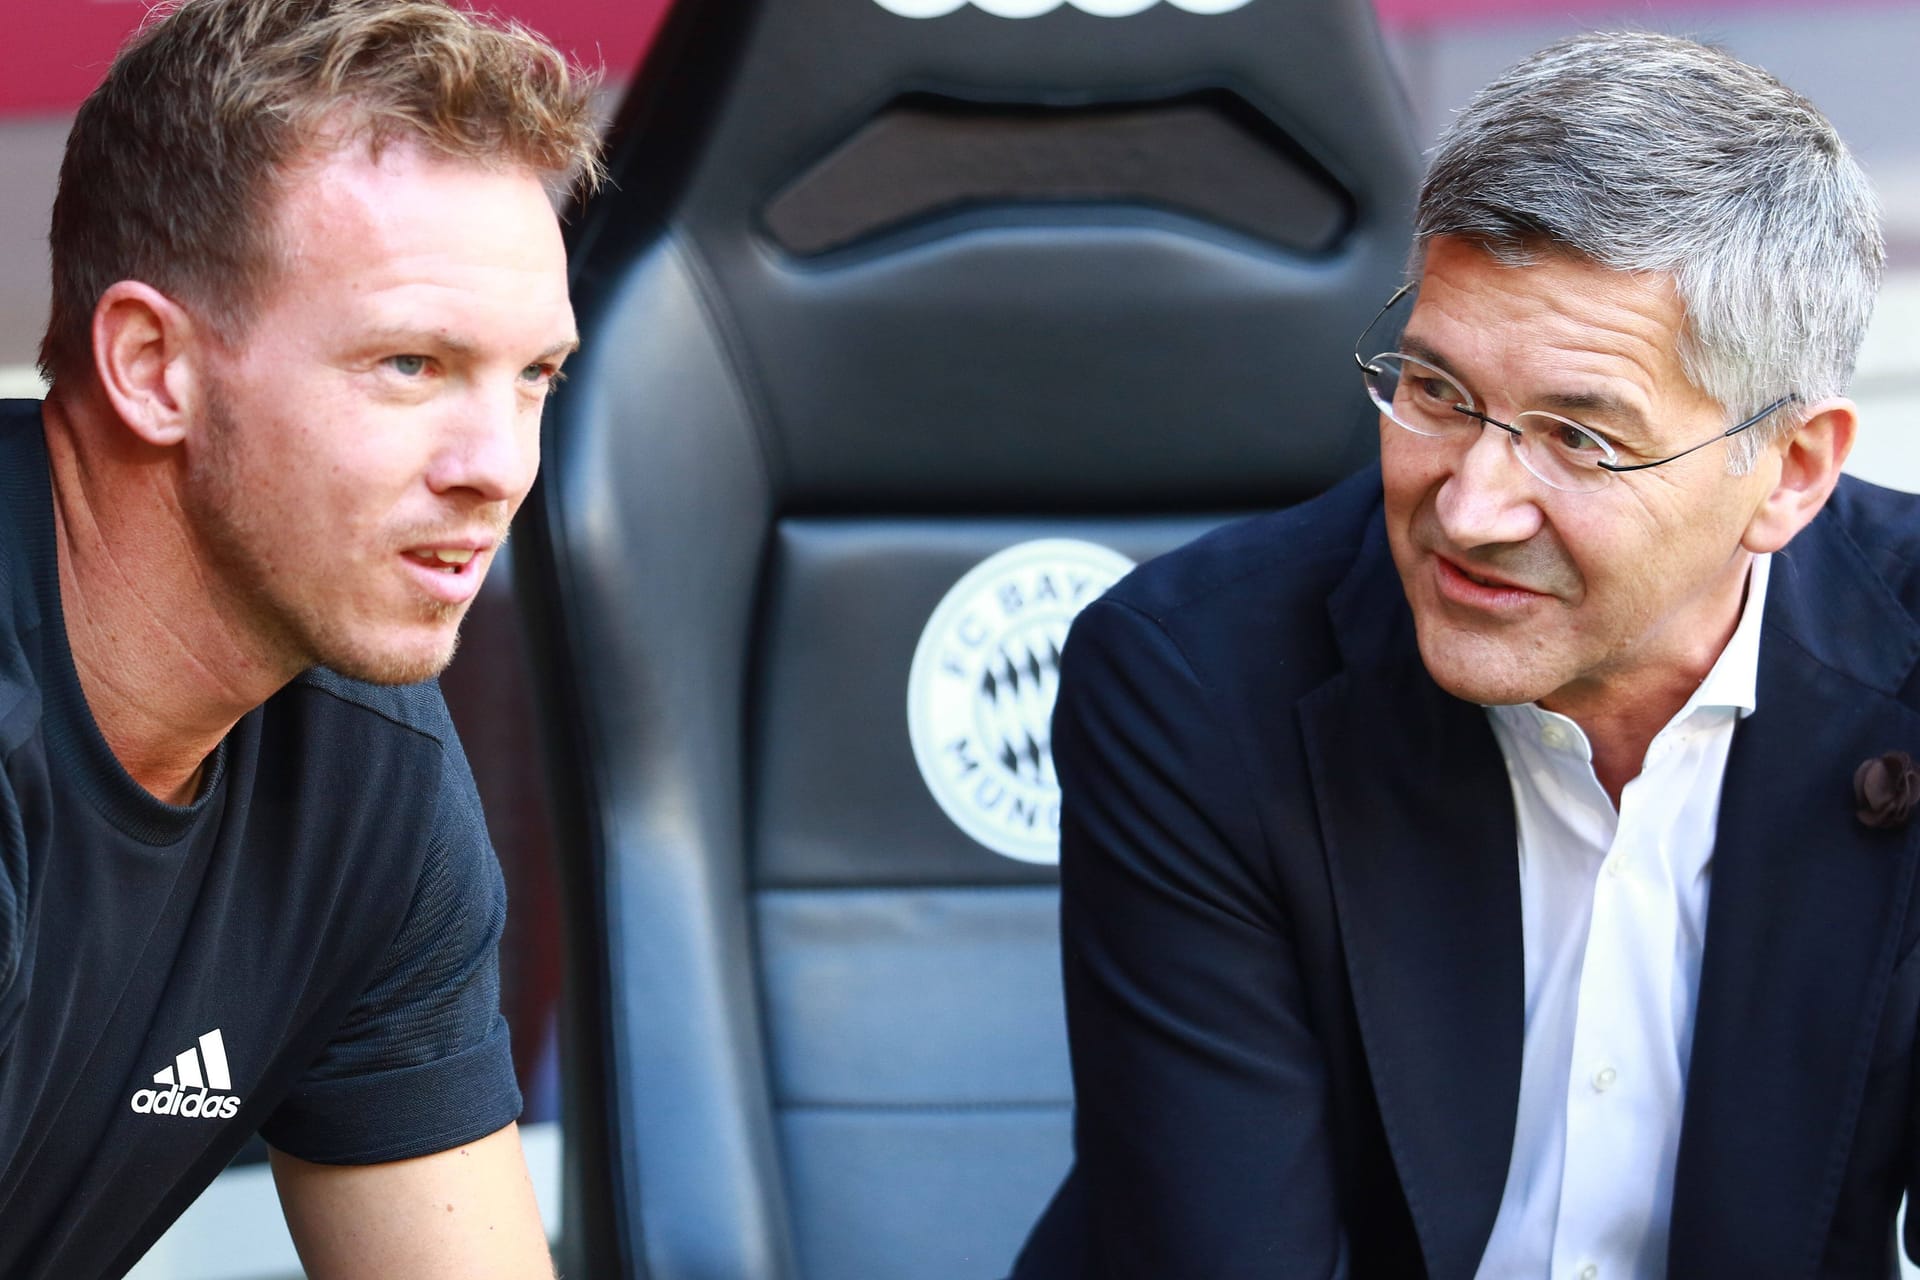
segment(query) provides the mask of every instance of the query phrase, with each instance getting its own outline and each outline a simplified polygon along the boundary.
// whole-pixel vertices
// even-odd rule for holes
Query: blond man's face
[[[542,405],[575,338],[560,233],[546,191],[533,173],[452,161],[410,146],[389,146],[376,161],[358,147],[292,169],[276,212],[279,266],[242,335],[210,360],[205,423],[189,442],[188,512],[232,620],[293,666],[326,665],[358,679],[401,684],[434,675],[452,656],[458,630],[537,471]]]

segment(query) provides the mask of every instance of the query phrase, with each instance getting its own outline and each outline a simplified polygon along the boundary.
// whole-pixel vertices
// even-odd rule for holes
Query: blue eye
[[[543,393],[549,392],[565,378],[565,373],[555,364],[547,362],[537,362],[524,367],[519,374],[523,383],[538,389]]]
[[[420,355],[400,355],[387,358],[386,364],[404,377],[411,378],[418,377],[426,371],[428,366],[428,358]]]

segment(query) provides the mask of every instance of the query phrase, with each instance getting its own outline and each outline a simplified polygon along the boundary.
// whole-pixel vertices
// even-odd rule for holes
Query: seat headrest
[[[675,255],[696,280],[776,468],[775,491],[783,509],[1107,509],[1259,505],[1291,500],[1331,483],[1371,453],[1371,420],[1347,348],[1399,275],[1417,166],[1404,108],[1366,0],[698,0],[675,6],[622,114],[611,151],[615,190],[591,205],[575,235],[576,297],[589,328],[603,307],[647,307],[630,285],[657,254]]]

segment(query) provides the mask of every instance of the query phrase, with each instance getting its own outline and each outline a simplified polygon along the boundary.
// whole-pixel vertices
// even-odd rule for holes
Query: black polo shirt
[[[0,403],[0,1225],[0,1276],[73,1280],[122,1274],[257,1130],[275,1147],[313,1162],[374,1163],[441,1151],[500,1129],[521,1111],[498,1004],[497,951],[505,891],[466,762],[436,686],[374,688],[316,669],[242,720],[217,750],[195,803],[183,808],[159,803],[122,771],[94,724],[74,673],[60,610],[47,462],[37,402]]]

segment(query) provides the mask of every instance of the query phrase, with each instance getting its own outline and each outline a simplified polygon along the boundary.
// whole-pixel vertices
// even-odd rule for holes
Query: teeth
[[[433,556],[442,563],[452,565],[463,565],[471,561],[475,552],[469,549],[439,549],[432,552]]]

